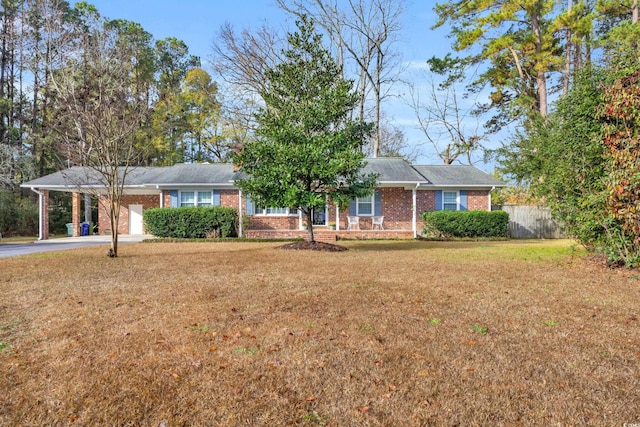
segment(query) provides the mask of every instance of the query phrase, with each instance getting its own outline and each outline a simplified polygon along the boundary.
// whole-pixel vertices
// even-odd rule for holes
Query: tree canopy
[[[351,118],[351,113],[358,103],[358,97],[353,90],[353,83],[342,78],[341,69],[322,45],[322,38],[315,32],[313,21],[304,17],[297,24],[298,31],[288,35],[288,49],[283,52],[283,62],[266,72],[266,87],[261,94],[266,106],[255,116],[258,126],[255,141],[246,142],[234,158],[234,163],[248,176],[237,183],[255,204],[266,207],[289,207],[301,209],[307,220],[310,240],[313,241],[312,210],[325,208],[329,198],[343,208],[351,198],[370,195],[377,176],[361,174],[366,159],[362,149],[372,129],[372,125]]]

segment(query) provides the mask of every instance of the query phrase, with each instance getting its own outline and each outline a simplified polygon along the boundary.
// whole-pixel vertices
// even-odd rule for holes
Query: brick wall
[[[467,210],[489,210],[489,191],[483,190],[479,191],[467,191]]]
[[[120,214],[118,226],[118,234],[129,234],[129,205],[142,205],[144,210],[152,208],[156,208],[160,206],[160,194],[154,195],[127,195],[123,196],[120,209]],[[106,235],[110,234],[110,223],[108,205],[108,200],[102,196],[98,201],[98,233],[102,235]]]
[[[238,190],[220,190],[220,196],[221,206],[231,207],[237,210],[238,208],[238,202],[239,194]]]
[[[250,217],[250,220],[248,230],[299,230],[299,221],[298,216],[273,216],[255,215]]]
[[[412,231],[412,190],[406,190],[400,187],[385,187],[380,189],[382,200],[382,212],[384,216],[384,230],[391,230]],[[243,196],[241,207],[242,213],[245,218],[245,235],[253,237],[306,237],[306,231],[299,231],[299,216],[269,216],[255,215],[246,217],[246,200]],[[144,209],[159,206],[159,195],[151,196],[126,196],[123,201],[119,229],[119,233],[128,234],[129,229],[128,204],[142,204]],[[435,210],[436,191],[432,190],[418,190],[416,194],[417,212],[417,232],[421,233],[422,225],[420,212]],[[487,190],[480,191],[474,190],[467,193],[468,210],[487,210],[489,201]],[[340,213],[336,220],[336,206],[330,201],[328,211],[328,223],[339,222],[339,231],[345,231],[347,227],[348,208]],[[238,209],[238,189],[220,190],[221,205]],[[108,217],[105,210],[100,206],[99,228],[101,235],[109,232]],[[361,216],[360,221],[360,229],[364,231],[371,230],[371,217]],[[171,206],[170,190],[163,190],[162,195],[165,208]]]

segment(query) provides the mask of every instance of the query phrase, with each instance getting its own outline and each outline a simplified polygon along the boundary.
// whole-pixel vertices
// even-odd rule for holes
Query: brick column
[[[49,190],[41,190],[42,196],[41,216],[40,217],[42,222],[41,239],[43,240],[47,240],[50,234],[49,219]]]
[[[80,209],[81,203],[80,204],[81,198],[81,194],[77,192],[73,192],[72,195],[72,237],[79,237],[81,233]]]

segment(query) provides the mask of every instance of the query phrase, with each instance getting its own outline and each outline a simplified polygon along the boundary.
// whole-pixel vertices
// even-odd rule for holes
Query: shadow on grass
[[[484,246],[496,246],[515,243],[515,241],[507,240],[480,240],[458,241],[443,241],[421,240],[395,240],[391,241],[387,240],[368,241],[364,240],[360,241],[354,241],[340,240],[337,244],[342,244],[356,251],[401,251],[439,249],[465,249],[476,248]],[[531,240],[526,242],[531,244]]]

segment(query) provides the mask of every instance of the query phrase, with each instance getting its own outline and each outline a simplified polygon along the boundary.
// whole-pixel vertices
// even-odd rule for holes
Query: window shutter
[[[357,212],[356,203],[356,199],[354,199],[350,201],[349,214],[351,216],[355,216]]]
[[[460,198],[459,206],[459,210],[464,211],[468,210],[467,209],[467,191],[465,190],[460,190],[459,193],[459,200]]]
[[[443,197],[442,190],[437,190],[435,196],[435,210],[437,211],[442,210],[443,206]]]
[[[382,194],[381,190],[377,189],[379,190],[375,190],[374,195],[374,215],[378,216],[382,215]]]
[[[254,208],[252,200],[251,200],[248,195],[246,198],[246,209],[245,211],[246,215],[254,215]]]
[[[170,202],[171,200],[170,206],[173,207],[177,207],[179,206],[178,195],[178,190],[170,190]]]
[[[213,206],[220,206],[221,204],[220,194],[220,190],[213,190]]]

